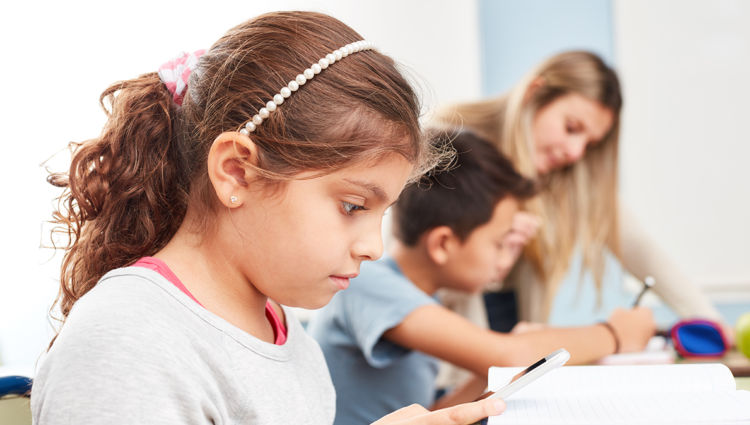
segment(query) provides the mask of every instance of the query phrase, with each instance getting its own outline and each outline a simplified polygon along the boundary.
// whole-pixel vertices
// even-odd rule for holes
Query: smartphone
[[[504,400],[519,390],[540,378],[546,373],[563,365],[570,360],[570,354],[566,349],[562,348],[543,358],[520,372],[515,376],[505,385],[492,391],[488,391],[480,396],[476,401],[483,400],[487,398],[501,398]],[[487,425],[488,418],[485,418],[478,422],[474,422],[472,425]]]
[[[512,378],[510,382],[504,386],[485,393],[474,401],[478,401],[490,398],[498,398],[505,399],[545,374],[550,371],[565,364],[570,358],[570,354],[564,349],[559,349],[520,372]]]
[[[538,361],[522,371],[513,377],[510,382],[503,386],[487,392],[474,401],[478,401],[490,398],[497,398],[506,399],[513,394],[550,371],[564,365],[570,358],[570,353],[564,349],[559,349]],[[474,424],[487,425],[487,417],[483,420]]]

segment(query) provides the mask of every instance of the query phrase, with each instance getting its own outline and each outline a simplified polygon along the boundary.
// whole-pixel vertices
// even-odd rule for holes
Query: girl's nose
[[[380,223],[376,226],[372,226],[359,238],[355,242],[352,247],[352,255],[353,257],[362,261],[374,261],[378,259],[382,256],[384,250]]]

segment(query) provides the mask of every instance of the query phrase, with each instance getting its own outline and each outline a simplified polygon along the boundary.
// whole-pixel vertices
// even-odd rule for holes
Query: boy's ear
[[[244,200],[243,195],[248,185],[250,175],[244,164],[258,165],[257,147],[251,139],[238,132],[224,132],[214,140],[208,156],[208,171],[209,177],[219,199],[224,206],[231,208],[242,206]]]
[[[457,237],[450,227],[446,226],[439,226],[428,231],[425,237],[425,245],[428,255],[434,263],[441,266],[447,263],[452,253],[456,243],[459,242]]]

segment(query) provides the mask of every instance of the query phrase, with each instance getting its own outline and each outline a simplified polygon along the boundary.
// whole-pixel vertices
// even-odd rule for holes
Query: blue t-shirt
[[[434,382],[438,371],[438,359],[419,352],[410,350],[382,339],[383,333],[401,323],[407,315],[422,306],[438,304],[436,300],[419,289],[402,274],[394,260],[388,257],[375,262],[362,264],[359,276],[352,280],[349,288],[336,294],[328,305],[319,311],[310,321],[307,329],[311,336],[318,341],[324,353],[337,394],[336,425],[369,424],[391,412],[414,403],[429,407],[435,400]]]

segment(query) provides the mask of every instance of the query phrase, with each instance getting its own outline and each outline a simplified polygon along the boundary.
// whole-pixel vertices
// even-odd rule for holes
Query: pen
[[[644,280],[644,286],[643,288],[637,297],[633,305],[633,308],[639,307],[638,306],[642,297],[646,292],[649,288],[653,287],[655,283],[655,279],[651,276],[647,276]]]

